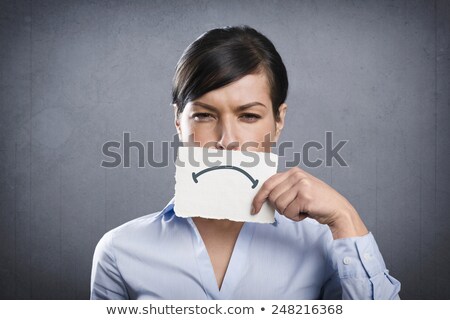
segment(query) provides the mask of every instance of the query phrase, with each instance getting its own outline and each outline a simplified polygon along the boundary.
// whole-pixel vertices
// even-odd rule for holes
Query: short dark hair
[[[183,111],[187,103],[194,100],[211,91],[222,87],[250,74],[256,74],[263,71],[267,77],[274,116],[277,121],[279,117],[279,106],[286,100],[288,88],[287,72],[281,57],[270,40],[265,35],[246,25],[241,26],[228,26],[207,31],[199,37],[185,49],[177,64],[172,86],[172,104],[177,105],[177,116]]]

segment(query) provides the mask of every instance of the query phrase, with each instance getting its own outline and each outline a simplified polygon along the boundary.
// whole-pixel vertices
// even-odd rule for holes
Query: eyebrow
[[[245,110],[251,107],[259,105],[264,107],[267,108],[264,104],[254,101],[256,102],[252,102],[236,107],[237,111],[240,111]],[[196,105],[207,109],[214,112],[217,112],[217,108],[213,106],[202,102],[196,101],[195,101],[191,103],[193,104],[191,105]]]

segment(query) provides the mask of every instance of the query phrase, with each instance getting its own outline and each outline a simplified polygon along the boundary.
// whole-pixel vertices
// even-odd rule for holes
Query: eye
[[[246,114],[242,114],[241,117],[242,118],[246,121],[249,122],[254,122],[261,118],[261,116],[257,114],[249,113],[244,113]]]
[[[192,117],[194,120],[195,121],[203,122],[205,121],[209,121],[213,119],[213,118],[212,114],[208,113],[194,113],[192,116]]]

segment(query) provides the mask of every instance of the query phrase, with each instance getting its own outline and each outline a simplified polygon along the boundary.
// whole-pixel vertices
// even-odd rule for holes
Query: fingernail
[[[252,215],[255,214],[255,209],[253,205],[252,205],[251,209],[251,213]]]

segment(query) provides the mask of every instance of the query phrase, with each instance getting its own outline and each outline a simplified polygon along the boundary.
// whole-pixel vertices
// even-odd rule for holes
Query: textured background
[[[267,35],[275,44],[286,64],[290,80],[288,119],[281,139],[295,141],[296,151],[309,139],[324,143],[325,131],[333,131],[335,140],[350,140],[340,153],[350,165],[344,169],[337,165],[307,170],[330,184],[351,201],[375,236],[391,273],[402,282],[401,297],[405,299],[450,299],[450,162],[449,51],[450,9],[448,1],[93,1],[2,1],[0,5],[0,156],[0,297],[11,299],[88,299],[92,253],[97,242],[104,232],[133,218],[159,210],[170,200],[174,191],[174,165],[161,169],[137,168],[135,157],[130,168],[105,169],[100,167],[102,144],[109,140],[121,141],[123,132],[130,132],[132,140],[159,142],[172,139],[175,132],[170,104],[170,84],[176,62],[186,46],[202,33],[216,26],[247,24]],[[161,158],[161,151],[156,149],[156,159]]]

